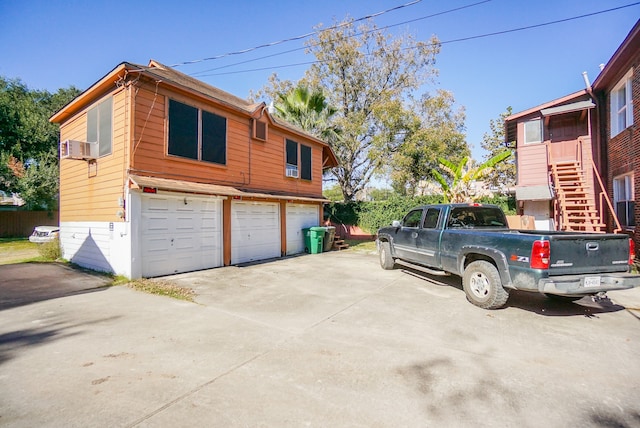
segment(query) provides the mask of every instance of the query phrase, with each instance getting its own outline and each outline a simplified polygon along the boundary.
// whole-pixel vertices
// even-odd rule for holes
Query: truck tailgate
[[[626,272],[629,267],[629,247],[628,236],[613,234],[582,234],[578,235],[550,235],[550,262],[549,275],[565,275],[591,273]]]

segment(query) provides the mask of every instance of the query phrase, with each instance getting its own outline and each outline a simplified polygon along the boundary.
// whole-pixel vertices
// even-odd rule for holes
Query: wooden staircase
[[[559,228],[566,231],[596,232],[605,233],[606,225],[602,223],[596,206],[594,190],[587,184],[586,173],[579,161],[564,161],[552,162],[550,166],[556,193],[556,208],[560,215]]]
[[[349,248],[349,244],[345,243],[344,239],[343,239],[338,235],[336,235],[334,239],[332,250],[340,250],[347,249]]]

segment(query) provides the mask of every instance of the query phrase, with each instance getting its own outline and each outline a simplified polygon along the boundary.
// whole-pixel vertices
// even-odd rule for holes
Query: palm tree
[[[293,90],[285,94],[278,94],[279,100],[274,106],[276,115],[290,123],[299,127],[317,137],[331,143],[339,136],[339,132],[337,128],[331,124],[331,118],[338,110],[328,104],[326,98],[321,90],[315,90],[311,91],[308,87],[298,86]]]
[[[441,169],[447,172],[451,177],[451,182],[447,181],[443,175],[437,170],[432,170],[433,177],[441,186],[446,202],[453,203],[468,202],[472,202],[484,196],[471,187],[472,183],[486,174],[497,164],[511,156],[511,151],[504,151],[489,159],[483,163],[475,167],[472,166],[472,160],[468,157],[464,157],[457,165],[443,158],[438,158]]]

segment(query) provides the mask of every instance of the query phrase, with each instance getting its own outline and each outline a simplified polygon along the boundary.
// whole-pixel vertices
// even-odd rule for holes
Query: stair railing
[[[608,208],[614,220],[616,227],[614,230],[614,233],[618,233],[622,231],[622,228],[618,220],[617,215],[614,209],[611,201],[608,195],[605,190],[606,189],[604,186],[598,170],[592,158],[591,160],[591,164],[594,172],[599,184],[601,191],[599,195],[600,201],[600,207],[604,206],[603,205],[603,201],[606,202]],[[600,222],[606,224],[604,220],[604,211],[601,207],[600,214]]]

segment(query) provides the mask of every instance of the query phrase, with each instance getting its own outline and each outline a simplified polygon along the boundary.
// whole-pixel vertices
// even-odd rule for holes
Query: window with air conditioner
[[[100,157],[111,154],[112,150],[112,133],[113,111],[113,102],[112,97],[109,97],[94,107],[88,110],[87,115],[87,143],[98,143],[98,155]]]
[[[286,142],[286,163],[285,174],[287,177],[298,178],[305,180],[312,180],[312,150],[310,146],[300,144],[295,141],[287,139]]]
[[[634,178],[634,173],[628,173],[614,178],[613,184],[614,196],[614,203],[616,214],[621,225],[628,227],[635,226],[635,215]]]
[[[168,154],[184,158],[226,165],[226,118],[204,110],[170,99],[168,117],[169,117]]]
[[[632,88],[633,68],[615,85],[610,95],[610,110],[611,114],[610,123],[611,138],[615,136],[633,124]]]

